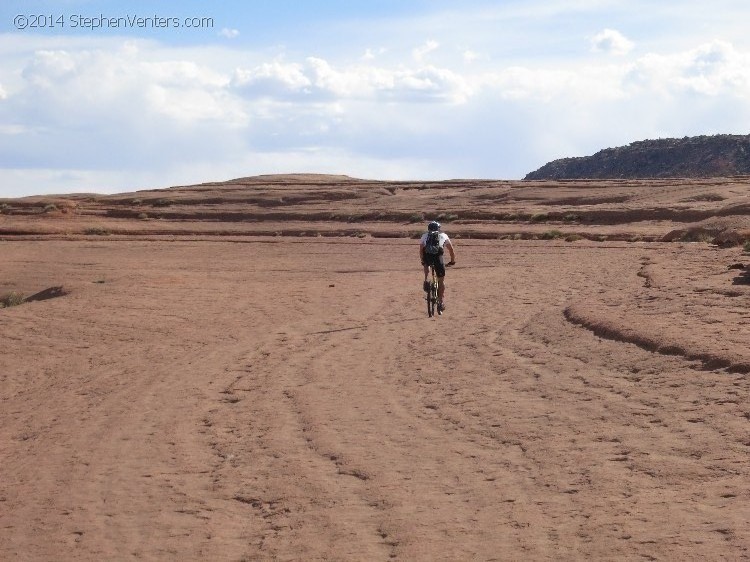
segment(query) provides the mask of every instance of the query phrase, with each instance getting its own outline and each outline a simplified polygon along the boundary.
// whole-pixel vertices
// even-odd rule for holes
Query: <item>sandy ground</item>
[[[718,249],[707,244],[465,240],[457,243],[458,265],[449,271],[446,315],[427,319],[414,241],[284,237],[203,241],[60,240],[0,242],[1,293],[14,288],[27,295],[61,285],[66,295],[0,310],[0,332],[5,349],[0,357],[0,560],[750,560],[750,429],[748,333],[750,288],[729,264],[743,260],[742,248]]]

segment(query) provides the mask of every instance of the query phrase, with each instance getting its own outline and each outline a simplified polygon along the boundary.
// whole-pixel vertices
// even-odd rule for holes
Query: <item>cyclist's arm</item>
[[[420,261],[423,265],[425,262],[425,245],[422,243],[420,243]]]
[[[446,241],[445,246],[448,248],[450,256],[450,261],[451,263],[455,263],[455,254],[454,249],[451,242],[450,241]]]

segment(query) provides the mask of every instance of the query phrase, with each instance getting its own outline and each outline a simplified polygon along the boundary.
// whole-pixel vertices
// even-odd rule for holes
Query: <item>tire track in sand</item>
[[[268,530],[253,543],[261,554],[281,557],[302,547],[310,558],[420,559],[426,557],[445,560],[468,557],[492,559],[504,551],[554,552],[549,535],[533,521],[540,516],[533,501],[522,491],[532,489],[521,466],[518,443],[467,434],[439,414],[449,404],[433,400],[424,390],[425,385],[439,384],[432,375],[448,378],[449,366],[438,362],[431,368],[424,363],[436,343],[424,335],[428,320],[421,317],[420,290],[361,301],[355,295],[338,304],[339,326],[320,329],[320,320],[306,321],[266,339],[257,355],[248,356],[246,370],[228,390],[233,411],[210,416],[213,434],[234,433],[233,438],[218,439],[222,457],[230,458],[218,481],[245,483],[230,494],[253,509],[267,512]],[[252,456],[261,463],[250,466]]]

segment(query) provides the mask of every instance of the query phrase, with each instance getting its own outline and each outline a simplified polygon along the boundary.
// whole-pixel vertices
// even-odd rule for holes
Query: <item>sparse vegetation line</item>
[[[78,195],[0,200],[0,236],[9,238],[31,236],[47,237],[226,236],[296,236],[412,238],[420,234],[424,221],[436,219],[447,224],[457,239],[553,240],[680,241],[738,245],[750,238],[750,207],[747,203],[750,181],[734,178],[690,180],[588,180],[538,181],[453,180],[446,182],[375,182],[335,176],[286,175],[245,178],[230,181],[114,195]]]

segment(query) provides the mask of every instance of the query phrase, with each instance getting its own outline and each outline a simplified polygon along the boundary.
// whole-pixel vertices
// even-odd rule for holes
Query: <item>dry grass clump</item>
[[[111,232],[105,228],[101,227],[89,227],[84,230],[85,235],[101,235],[105,236],[111,234]]]
[[[25,298],[23,294],[16,292],[11,292],[0,299],[0,308],[5,308],[10,307],[17,306],[25,302]]]
[[[554,240],[562,237],[563,235],[562,231],[556,230],[551,230],[543,233],[540,237],[543,240]]]

